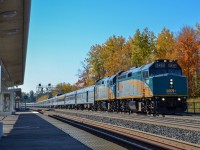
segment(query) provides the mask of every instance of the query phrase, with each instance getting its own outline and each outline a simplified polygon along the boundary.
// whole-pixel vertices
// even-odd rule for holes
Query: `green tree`
[[[36,100],[36,96],[35,98],[34,91],[32,89],[29,93],[29,96],[30,102],[35,102]]]
[[[194,73],[192,73],[191,84],[192,85],[191,92],[191,96],[194,97],[200,97],[200,83],[199,85],[200,81],[200,78],[198,73],[196,72]]]
[[[155,53],[155,58],[158,59],[176,59],[177,55],[176,57],[175,48],[175,39],[172,32],[169,31],[169,29],[164,28],[158,36],[157,40],[156,41],[156,49],[154,55]]]
[[[88,58],[87,58],[84,60],[88,63],[89,71],[90,69],[90,74],[94,79],[95,80],[99,79],[104,77],[106,72],[104,66],[104,62],[105,64],[106,59],[103,58],[103,49],[101,45],[95,44],[97,45],[91,46],[90,50],[88,54]]]
[[[145,28],[143,32],[141,33],[139,29],[137,29],[135,34],[133,38],[129,38],[129,41],[132,55],[131,60],[133,65],[138,66],[140,66],[150,62],[154,60],[154,56],[153,54],[155,50],[155,38],[154,33],[149,31],[148,28]]]

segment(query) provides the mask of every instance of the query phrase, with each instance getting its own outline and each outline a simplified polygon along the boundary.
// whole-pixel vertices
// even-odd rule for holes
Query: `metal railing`
[[[196,113],[200,114],[200,102],[188,102],[187,113],[191,113],[198,114]]]

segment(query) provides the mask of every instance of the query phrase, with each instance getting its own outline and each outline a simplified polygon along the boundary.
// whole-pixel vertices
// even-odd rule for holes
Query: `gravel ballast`
[[[137,121],[131,120],[122,119],[112,118],[109,117],[92,115],[70,112],[62,112],[62,113],[70,115],[88,119],[100,122],[109,123],[111,124],[120,126],[133,129],[142,131],[150,133],[167,137],[172,138],[179,140],[196,144],[200,145],[200,132],[198,131],[194,131],[186,129],[182,129],[163,125],[156,125],[151,123],[147,123],[141,122],[138,120]]]

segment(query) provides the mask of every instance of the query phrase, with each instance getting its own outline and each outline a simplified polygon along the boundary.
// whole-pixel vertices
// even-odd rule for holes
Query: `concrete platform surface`
[[[21,113],[20,112],[18,116],[7,117],[3,123],[4,123],[4,131],[7,131],[6,128],[9,128],[9,132],[5,133],[3,137],[0,140],[0,150],[86,150],[90,149],[90,148],[73,138],[69,135],[65,133],[48,122],[44,120],[37,115],[33,113],[29,112],[25,113]],[[13,120],[16,120],[15,124],[13,124]],[[17,118],[17,120],[14,119]],[[9,127],[12,126],[12,128]]]

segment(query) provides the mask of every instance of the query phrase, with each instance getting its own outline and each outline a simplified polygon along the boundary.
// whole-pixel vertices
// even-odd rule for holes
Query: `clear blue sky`
[[[121,35],[127,39],[128,37],[133,36],[137,28],[142,30],[147,27],[157,35],[165,26],[176,34],[183,26],[188,25],[194,27],[197,22],[200,23],[200,0],[120,0],[32,0],[29,34],[27,53],[25,75],[24,85],[21,86],[23,91],[28,92],[31,90],[36,90],[36,85],[41,84],[46,85],[49,83],[55,85],[62,82],[68,82],[72,84],[76,82],[78,78],[76,75],[81,67],[81,62],[86,58],[91,46],[95,44],[102,44],[112,35],[120,36]]]

